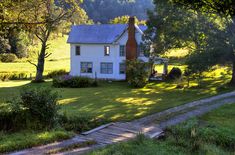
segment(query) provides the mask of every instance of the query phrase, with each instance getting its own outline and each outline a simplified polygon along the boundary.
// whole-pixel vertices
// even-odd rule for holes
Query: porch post
[[[168,62],[164,61],[164,67],[163,74],[166,75],[168,74]]]

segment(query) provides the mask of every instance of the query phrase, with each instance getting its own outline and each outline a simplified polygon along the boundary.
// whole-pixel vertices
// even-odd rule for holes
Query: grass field
[[[234,126],[235,114],[235,104],[230,105],[226,105],[203,116],[198,119],[191,120],[171,128],[166,134],[166,138],[158,141],[148,139],[140,135],[138,138],[129,142],[109,146],[104,149],[98,150],[87,154],[96,155],[108,155],[112,154],[131,155],[140,155],[144,154],[148,155],[157,154],[161,155],[176,154],[182,155],[193,154],[229,155],[235,153],[235,130]],[[192,132],[195,134],[192,137]],[[205,125],[198,125],[203,124]]]
[[[49,41],[50,46],[49,47],[48,52],[51,53],[52,53],[52,55],[46,59],[45,66],[45,74],[46,74],[51,71],[62,69],[69,71],[70,65],[70,48],[69,44],[65,43],[67,42],[67,36],[63,37],[60,37],[54,40]],[[27,62],[26,59],[22,59],[24,60],[20,60],[14,63],[1,63],[0,61],[0,73],[25,73],[29,74],[31,73],[34,75],[36,71],[36,70],[35,66],[32,65]],[[36,62],[37,58],[32,53],[32,61]]]
[[[65,113],[69,116],[81,116],[88,115],[94,118],[101,118],[110,121],[124,121],[136,119],[157,112],[189,102],[214,95],[233,90],[234,88],[227,87],[225,84],[229,81],[229,77],[227,73],[227,68],[223,67],[217,66],[215,70],[204,74],[209,78],[204,79],[200,88],[196,87],[195,81],[192,81],[190,88],[178,89],[176,87],[179,81],[173,82],[165,82],[149,83],[145,88],[139,89],[130,88],[125,82],[100,82],[99,87],[93,88],[72,89],[68,88],[53,88],[50,80],[41,84],[33,84],[28,81],[14,81],[0,82],[0,108],[6,108],[5,100],[9,100],[11,98],[17,98],[19,94],[19,91],[25,87],[46,87],[52,89],[60,94],[59,105],[61,106],[60,113]],[[50,131],[20,131],[16,133],[0,133],[0,153],[6,151],[11,151],[15,149],[21,149],[70,137],[73,133],[58,129]],[[49,42],[51,45],[49,51],[53,54],[46,60],[45,67],[45,74],[51,71],[61,69],[65,69],[69,72],[69,46],[66,42],[67,37],[63,37]],[[0,73],[5,72],[14,72],[35,73],[35,68],[24,60],[20,60],[19,62],[13,63],[0,63]],[[178,67],[184,70],[185,66],[180,60],[184,58],[186,50],[167,55],[167,57],[172,58],[176,57],[173,62],[169,66],[169,70],[173,67]],[[157,70],[160,72],[163,66],[157,66]],[[26,142],[25,137],[29,137]]]
[[[62,89],[52,88],[56,91],[58,91],[61,96],[59,103],[61,106],[61,112],[63,112],[70,116],[86,114],[95,117],[108,119],[112,121],[126,120],[130,120],[141,117],[173,107],[179,105],[195,100],[217,94],[222,92],[232,90],[229,88],[224,88],[223,85],[229,80],[219,79],[209,79],[202,82],[204,83],[202,88],[177,89],[175,83],[152,83],[148,84],[145,88],[139,89],[133,89],[128,87],[127,83],[123,82],[115,82],[111,83],[105,82],[101,82],[99,87],[95,88],[86,88],[78,89],[60,88]],[[46,87],[51,88],[52,83],[49,81],[40,85],[36,84],[31,84],[30,81],[11,81],[0,83],[0,100],[9,99],[9,96],[13,97],[18,95],[19,90],[24,88],[25,86],[36,87]],[[196,85],[195,83],[192,84]]]
[[[127,83],[123,82],[101,82],[98,88],[82,88],[78,89],[62,88],[53,88],[51,80],[41,84],[33,84],[28,81],[16,81],[0,82],[0,108],[6,108],[7,106],[3,101],[11,98],[15,98],[19,95],[19,91],[25,87],[48,87],[58,92],[61,96],[59,103],[61,107],[60,113],[65,113],[69,116],[90,116],[94,118],[101,118],[107,121],[124,121],[136,119],[157,112],[195,100],[228,91],[232,90],[234,88],[228,88],[225,84],[228,80],[216,78],[218,79],[209,79],[205,80],[202,88],[176,89],[176,83],[172,82],[166,83],[149,83],[145,88],[139,89],[135,89],[128,87]],[[59,131],[59,135],[56,131],[25,131],[11,134],[7,134],[0,138],[0,151],[9,151],[13,149],[20,149],[30,147],[60,139],[62,134],[64,138],[72,136],[70,132],[63,131]],[[39,135],[45,132],[48,132],[48,136],[41,139]],[[24,142],[24,137],[35,137],[31,138]],[[194,82],[192,85],[196,85]]]

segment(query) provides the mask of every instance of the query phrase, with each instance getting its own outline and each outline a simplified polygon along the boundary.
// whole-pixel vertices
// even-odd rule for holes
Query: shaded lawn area
[[[176,89],[176,84],[172,83],[149,83],[146,87],[141,89],[137,89],[129,88],[125,82],[114,82],[110,83],[106,82],[101,82],[99,87],[95,88],[84,88],[76,89],[64,88],[60,89],[51,87],[51,81],[41,84],[32,84],[27,81],[14,81],[4,82],[0,83],[0,104],[0,108],[5,105],[1,103],[5,99],[9,99],[10,97],[14,97],[18,95],[20,89],[24,88],[25,86],[36,87],[47,87],[59,92],[61,98],[59,101],[61,108],[60,112],[65,113],[69,116],[89,115],[93,117],[105,119],[111,121],[122,121],[131,120],[145,116],[154,113],[179,105],[210,96],[220,93],[232,90],[232,88],[224,88],[223,84],[229,81],[222,79],[207,79],[204,83],[203,88]]]
[[[208,79],[204,81],[204,88],[176,89],[176,83],[150,83],[145,88],[137,89],[129,88],[125,82],[114,82],[110,83],[106,82],[100,82],[100,86],[96,88],[68,89],[70,88],[53,88],[51,80],[41,84],[33,84],[28,81],[18,81],[0,82],[0,109],[5,107],[4,100],[7,100],[11,98],[16,98],[19,94],[20,90],[27,86],[34,87],[47,87],[59,92],[61,96],[59,102],[61,106],[60,113],[65,113],[69,116],[89,115],[93,117],[100,118],[110,121],[121,121],[132,120],[138,118],[173,107],[185,103],[232,90],[234,88],[228,88],[224,86],[224,83],[228,82],[228,79]],[[73,133],[62,130],[53,130],[51,131],[23,131],[11,134],[9,133],[1,133],[0,138],[0,152],[17,150],[59,140],[70,137]],[[41,136],[46,132],[48,136]],[[28,136],[27,140],[24,139]]]
[[[134,140],[127,142],[109,146],[103,149],[97,150],[87,154],[96,155],[108,155],[112,154],[139,155],[145,154],[148,155],[157,154],[161,155],[176,154],[184,155],[191,154],[201,154],[226,155],[235,154],[235,126],[234,122],[235,118],[235,102],[234,104],[222,106],[222,107],[207,114],[197,119],[190,120],[186,122],[170,128],[166,135],[166,138],[161,140],[156,140],[148,139],[140,135]]]

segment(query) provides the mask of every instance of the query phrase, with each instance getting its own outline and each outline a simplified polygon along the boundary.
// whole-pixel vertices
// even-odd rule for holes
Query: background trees
[[[173,48],[187,48],[190,52],[186,62],[188,66],[188,71],[195,74],[199,75],[204,71],[211,69],[214,65],[221,64],[228,64],[228,62],[233,62],[234,60],[230,34],[228,26],[228,19],[219,17],[219,12],[212,12],[206,13],[199,9],[194,9],[190,7],[185,7],[185,5],[178,5],[178,3],[182,4],[182,1],[177,1],[177,5],[174,3],[170,0],[155,0],[154,2],[156,7],[154,11],[149,13],[149,21],[146,23],[149,27],[148,31],[148,35],[154,42],[155,50],[156,48],[155,54],[163,53]],[[233,72],[232,80],[233,82],[234,74]]]
[[[140,20],[147,19],[147,10],[152,9],[153,9],[153,7],[152,0],[84,0],[84,3],[81,5],[82,7],[87,13],[90,18],[94,20],[94,22],[103,23],[108,23],[110,20],[116,18],[114,17],[122,16],[126,15],[135,16]]]

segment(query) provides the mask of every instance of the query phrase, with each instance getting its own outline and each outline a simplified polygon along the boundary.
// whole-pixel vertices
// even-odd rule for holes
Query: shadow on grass
[[[27,86],[32,87],[47,87],[59,92],[61,96],[59,103],[61,107],[60,113],[65,113],[69,116],[89,115],[96,118],[100,118],[111,121],[127,121],[135,119],[173,107],[190,102],[196,100],[232,90],[234,88],[228,88],[224,85],[227,80],[221,79],[208,79],[203,82],[203,87],[199,88],[180,89],[176,89],[176,84],[172,83],[156,82],[158,83],[149,83],[145,88],[139,89],[129,88],[126,82],[115,82],[109,83],[105,82],[101,82],[99,87],[95,88],[78,88],[80,89],[72,88],[74,89],[66,88],[53,88],[50,81],[40,84],[35,84],[31,83],[23,82],[19,85],[15,85],[11,87],[4,87],[0,88],[0,99],[7,98],[18,95],[20,89],[22,89]]]

